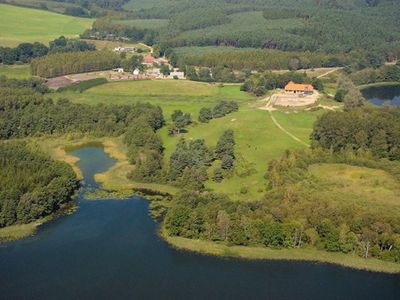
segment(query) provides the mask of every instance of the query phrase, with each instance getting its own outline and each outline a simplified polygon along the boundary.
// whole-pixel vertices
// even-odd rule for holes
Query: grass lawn
[[[254,108],[256,99],[247,93],[241,92],[238,85],[226,85],[222,87],[203,83],[181,80],[148,80],[144,81],[114,82],[92,88],[81,93],[65,92],[54,94],[59,97],[66,97],[75,102],[92,104],[101,103],[111,103],[126,104],[141,101],[159,105],[163,110],[167,123],[171,122],[170,117],[173,111],[177,109],[191,113],[195,123],[188,128],[188,133],[172,137],[168,135],[167,125],[158,132],[164,141],[165,151],[164,160],[166,165],[171,154],[175,149],[176,144],[182,136],[188,139],[203,138],[209,146],[215,146],[220,135],[227,129],[233,129],[235,133],[236,147],[236,167],[233,174],[227,174],[226,178],[220,183],[216,183],[209,179],[205,187],[228,194],[232,199],[246,199],[253,200],[263,195],[266,183],[264,177],[268,164],[271,159],[280,157],[286,149],[295,149],[305,147],[281,131],[272,121],[268,112]],[[307,141],[312,129],[312,125],[318,115],[322,114],[323,110],[314,112],[300,111],[296,113],[292,111],[288,113],[276,111],[273,114],[284,127],[302,140]],[[217,101],[226,99],[239,101],[240,111],[221,118],[212,120],[206,124],[198,123],[197,119],[200,108],[205,107],[213,107]],[[210,169],[210,179],[214,167],[218,166],[218,160]],[[246,192],[241,188],[247,188]],[[97,179],[102,180],[101,176]]]
[[[25,42],[38,42],[47,43],[49,41],[62,35],[69,37],[76,37],[86,29],[90,27],[93,22],[93,19],[81,18],[73,17],[54,13],[40,10],[18,7],[2,4],[0,4],[0,46],[16,46],[20,43]]]
[[[9,78],[13,78],[20,79],[28,78],[32,76],[30,72],[30,67],[28,64],[20,65],[6,65],[0,64],[0,76],[4,75],[5,76]]]

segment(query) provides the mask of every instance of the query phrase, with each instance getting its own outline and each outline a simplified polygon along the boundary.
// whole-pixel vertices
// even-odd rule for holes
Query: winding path
[[[291,133],[282,126],[276,119],[273,115],[272,111],[276,109],[273,108],[272,99],[272,95],[267,98],[266,99],[267,103],[266,103],[265,107],[261,108],[264,110],[267,110],[274,124],[282,131],[296,141],[308,147],[311,146]]]
[[[310,146],[310,145],[300,139],[288,131],[283,127],[279,124],[275,117],[273,116],[272,111],[268,111],[272,120],[274,123],[278,128],[289,136],[296,141],[308,147]]]
[[[317,77],[317,78],[321,78],[334,72],[341,69],[342,68],[335,68],[325,73],[318,76]]]

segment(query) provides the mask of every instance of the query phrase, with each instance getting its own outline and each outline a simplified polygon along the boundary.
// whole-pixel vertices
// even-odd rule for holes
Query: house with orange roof
[[[285,87],[285,92],[289,93],[300,94],[313,94],[314,92],[314,87],[310,84],[299,84],[295,83],[292,81],[290,81]]]
[[[143,64],[145,65],[152,66],[154,62],[154,57],[152,55],[148,54],[144,56],[143,60]]]

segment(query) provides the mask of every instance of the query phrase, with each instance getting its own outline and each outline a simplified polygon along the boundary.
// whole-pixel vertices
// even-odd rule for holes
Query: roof
[[[144,55],[144,63],[148,64],[152,64],[154,62],[154,58],[150,55],[146,55],[145,57]]]
[[[299,84],[295,83],[292,81],[291,81],[285,86],[285,90],[296,91],[313,91],[314,89],[312,85],[310,84]]]

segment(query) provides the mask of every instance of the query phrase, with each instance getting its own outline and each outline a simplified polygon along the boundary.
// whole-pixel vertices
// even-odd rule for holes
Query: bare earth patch
[[[312,105],[316,103],[320,94],[317,92],[315,92],[311,95],[293,94],[286,93],[284,92],[280,92],[282,93],[278,93],[271,96],[271,102],[272,106],[287,107],[303,107]]]

